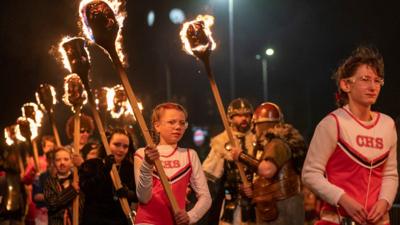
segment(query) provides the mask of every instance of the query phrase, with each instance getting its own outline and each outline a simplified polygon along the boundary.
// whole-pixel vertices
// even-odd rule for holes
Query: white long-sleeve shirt
[[[380,199],[385,199],[391,206],[396,195],[398,184],[397,164],[396,153],[397,136],[393,120],[389,117],[381,113],[373,112],[371,121],[366,122],[358,120],[350,111],[346,105],[345,107],[336,110],[327,116],[318,124],[308,150],[307,156],[303,167],[302,176],[303,183],[308,186],[311,190],[332,206],[336,206],[340,198],[344,193],[348,194],[369,210],[376,201]]]
[[[160,153],[160,160],[170,183],[175,197],[176,197],[179,207],[184,210],[185,206],[186,188],[190,185],[196,194],[197,200],[196,204],[188,213],[191,224],[197,222],[207,211],[211,205],[211,197],[208,188],[206,179],[201,167],[200,161],[196,152],[192,149],[178,148],[174,149],[170,146],[166,145],[156,146]],[[143,224],[173,224],[173,215],[171,215],[170,205],[167,198],[155,169],[144,160],[144,148],[140,148],[135,155],[135,171],[136,191],[140,203],[136,218],[137,222]]]

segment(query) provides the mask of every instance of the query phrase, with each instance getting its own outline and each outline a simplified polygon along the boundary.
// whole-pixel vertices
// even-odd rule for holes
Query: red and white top
[[[173,149],[170,145],[160,145],[156,147],[160,153],[160,160],[168,179],[180,209],[185,209],[186,197],[187,190],[189,183],[195,192],[198,200],[195,206],[188,213],[191,224],[196,222],[204,215],[211,205],[211,197],[208,188],[206,179],[201,167],[201,164],[196,152],[191,149],[178,148]],[[135,154],[135,172],[136,190],[139,201],[139,205],[134,224],[174,225],[174,218],[172,213],[172,209],[157,173],[155,169],[144,161],[144,148],[140,148]]]
[[[336,210],[336,206],[342,194],[346,193],[357,201],[369,211],[376,201],[380,199],[384,199],[392,206],[397,190],[398,182],[396,151],[397,137],[394,122],[389,116],[376,112],[372,112],[372,120],[367,122],[358,120],[350,111],[347,105],[334,111],[323,119],[318,125],[316,129],[308,150],[302,173],[303,182],[325,201],[322,210]],[[345,214],[343,209],[341,213]]]

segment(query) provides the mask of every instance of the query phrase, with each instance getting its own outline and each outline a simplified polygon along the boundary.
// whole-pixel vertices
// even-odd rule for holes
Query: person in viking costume
[[[219,219],[222,201],[224,201],[223,211],[220,224],[250,224],[255,223],[255,217],[254,206],[251,202],[251,193],[245,193],[240,178],[238,169],[234,162],[230,153],[232,148],[226,130],[211,139],[211,148],[210,152],[202,165],[209,183],[213,198],[213,207],[210,211],[209,220],[210,224],[215,224]],[[255,138],[251,131],[251,118],[253,111],[252,105],[245,98],[237,98],[230,103],[227,110],[228,119],[234,135],[243,151],[255,157],[253,149]],[[247,170],[246,175],[251,184],[252,176],[252,171]]]
[[[305,155],[306,145],[302,136],[292,125],[284,122],[282,113],[278,105],[270,102],[264,102],[255,111],[252,119],[253,127],[257,140],[256,149],[263,151],[259,160],[251,156],[238,148],[233,149],[232,154],[233,158],[243,163],[250,168],[257,172],[258,177],[254,180],[252,192],[253,201],[256,205],[256,212],[257,224],[288,225],[302,225],[304,222],[304,202],[301,190],[301,183],[299,174],[301,170],[300,168]]]

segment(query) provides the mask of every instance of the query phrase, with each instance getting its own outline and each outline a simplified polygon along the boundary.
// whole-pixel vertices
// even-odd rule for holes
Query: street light
[[[274,50],[272,48],[268,48],[265,52],[266,55],[271,56],[274,54]]]
[[[235,79],[234,60],[234,4],[233,0],[229,0],[228,8],[229,12],[229,50],[230,48],[229,57],[230,79],[230,83],[231,99],[234,99],[235,95]]]
[[[271,56],[274,54],[274,50],[272,48],[268,48],[265,52],[265,55],[262,56],[258,54],[257,53],[256,58],[257,60],[261,60],[262,66],[262,77],[263,91],[263,95],[264,101],[268,99],[268,72],[267,67],[268,69],[267,57]]]

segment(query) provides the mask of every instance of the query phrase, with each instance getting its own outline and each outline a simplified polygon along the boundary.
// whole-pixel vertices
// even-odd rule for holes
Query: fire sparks
[[[111,9],[114,15],[119,28],[117,34],[115,41],[115,49],[121,62],[126,65],[126,58],[123,52],[122,45],[123,40],[122,33],[123,23],[127,15],[126,11],[121,7],[122,1],[120,0],[81,0],[79,8],[79,14],[81,19],[82,25],[82,31],[85,36],[89,39],[96,42],[94,33],[92,29],[89,25],[85,11],[88,4],[93,3],[99,3],[103,2]],[[107,25],[109,25],[113,22],[110,18]]]
[[[63,96],[63,101],[66,105],[71,106],[72,106],[74,113],[76,107],[82,107],[82,105],[86,104],[87,100],[87,94],[81,81],[78,75],[76,74],[71,74],[64,78],[64,90],[65,92]]]
[[[212,33],[210,28],[214,23],[214,17],[209,15],[198,15],[195,20],[184,23],[181,32],[180,30],[180,35],[183,46],[183,48],[188,54],[192,55],[196,55],[201,54],[209,50],[213,50],[216,48],[216,44],[212,37]]]
[[[41,110],[45,112],[51,109],[57,102],[56,96],[56,92],[54,87],[48,84],[41,84],[38,91],[35,94],[37,102],[41,109]]]
[[[19,117],[17,120],[17,124],[15,128],[15,132],[16,136],[17,139],[24,142],[25,141],[29,138],[31,139],[29,140],[34,140],[38,135],[38,127],[34,121],[30,118],[24,117]]]
[[[41,110],[39,109],[38,105],[32,102],[28,103],[25,103],[21,108],[23,118],[24,117],[26,117],[32,119],[38,127],[41,127],[42,123],[43,114]]]

